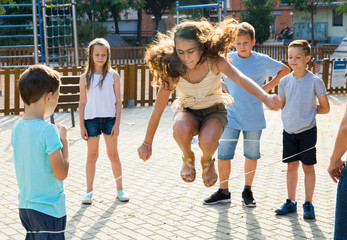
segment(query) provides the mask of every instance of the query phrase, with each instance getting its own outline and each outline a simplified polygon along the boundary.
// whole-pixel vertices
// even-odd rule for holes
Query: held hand
[[[146,161],[151,157],[152,153],[152,146],[148,144],[144,143],[142,143],[142,145],[138,148],[138,152],[140,159],[144,160],[145,161]]]
[[[341,174],[341,172],[345,166],[345,162],[340,159],[339,161],[333,163],[331,162],[327,170],[330,176],[335,183],[337,183],[339,181]]]
[[[57,123],[58,124],[54,124],[56,125],[58,129],[60,134],[60,138],[63,139],[67,139],[67,129],[64,125]]]
[[[119,125],[118,127],[115,123],[114,125],[111,132],[111,136],[116,137],[120,136],[119,135]]]
[[[88,134],[87,129],[83,126],[81,126],[81,138],[86,141],[88,140]]]
[[[279,96],[275,94],[268,94],[266,97],[265,101],[264,102],[271,110],[275,110],[276,111],[280,109],[281,107],[281,100]]]

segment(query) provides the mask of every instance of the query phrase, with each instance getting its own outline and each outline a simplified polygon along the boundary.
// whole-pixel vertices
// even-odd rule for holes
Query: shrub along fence
[[[131,64],[121,65],[120,64],[111,66],[121,75],[121,83],[122,101],[124,107],[143,106],[152,106],[155,102],[158,89],[157,87],[152,87],[151,82],[153,78],[148,69],[147,65],[143,64]],[[0,69],[0,114],[8,115],[21,113],[24,109],[24,105],[19,95],[17,84],[21,73],[25,70],[24,68]],[[332,72],[334,60],[325,59],[322,61],[311,61],[308,66],[311,71],[322,77],[329,93],[346,93],[347,91],[346,82],[344,87],[334,88],[332,86]],[[80,76],[84,71],[86,67],[67,66],[61,67],[55,67],[54,69],[61,73],[64,76]],[[176,93],[174,91],[170,97],[169,102],[173,102],[176,97]],[[277,87],[272,90],[272,93],[277,93]],[[283,63],[288,64],[284,60]],[[271,80],[270,77],[267,81]]]

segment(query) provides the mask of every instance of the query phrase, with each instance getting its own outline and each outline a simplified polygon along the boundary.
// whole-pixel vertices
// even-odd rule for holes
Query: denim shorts
[[[27,232],[26,239],[44,240],[48,239],[55,240],[64,240],[65,236],[64,232],[60,233],[27,233],[33,231],[64,231],[66,227],[66,216],[59,218],[54,217],[40,212],[32,209],[24,209],[20,208],[19,213],[20,219],[23,225]]]
[[[227,111],[223,103],[222,103],[209,107],[205,109],[200,109],[196,110],[188,108],[184,108],[181,112],[177,112],[174,116],[175,119],[179,114],[183,112],[187,112],[197,121],[199,129],[199,131],[206,121],[213,118],[219,120],[223,127],[223,129],[227,126],[228,122],[227,113]]]
[[[316,158],[316,150],[315,146],[317,141],[317,129],[318,128],[314,127],[310,129],[297,134],[290,134],[284,131],[283,132],[283,162],[287,163],[296,161],[300,160],[303,164],[308,165],[313,165],[317,163]],[[306,151],[305,150],[312,148],[313,146],[313,149]],[[306,152],[299,153],[303,151]],[[295,155],[297,153],[301,154]],[[296,156],[291,157],[292,155]]]
[[[258,160],[260,157],[260,138],[263,130],[255,131],[248,131],[240,130],[229,127],[226,127],[220,140],[218,151],[218,160],[233,160],[235,151],[237,145],[240,133],[242,131],[244,140],[243,146],[244,153],[244,157],[253,160]]]
[[[87,130],[89,138],[90,137],[96,137],[100,135],[102,133],[105,135],[110,135],[113,127],[115,123],[115,117],[106,117],[104,118],[97,118],[85,120],[85,126]]]

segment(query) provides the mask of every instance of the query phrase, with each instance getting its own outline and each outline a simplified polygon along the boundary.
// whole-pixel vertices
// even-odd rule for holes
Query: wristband
[[[143,142],[142,144],[150,148],[153,146],[147,143]]]

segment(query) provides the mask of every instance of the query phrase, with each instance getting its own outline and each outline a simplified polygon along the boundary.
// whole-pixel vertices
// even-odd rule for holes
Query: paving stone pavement
[[[181,180],[179,173],[181,166],[181,153],[172,136],[172,119],[173,115],[168,106],[164,113],[154,140],[152,158],[145,163],[137,157],[137,148],[143,140],[149,118],[153,107],[141,107],[123,110],[119,140],[119,152],[122,163],[124,188],[132,199],[127,203],[116,201],[116,189],[109,162],[106,155],[104,140],[100,142],[100,153],[96,173],[94,188],[94,202],[90,207],[80,204],[86,189],[85,179],[86,143],[81,139],[78,126],[71,128],[70,113],[57,113],[56,121],[64,124],[69,128],[70,158],[70,171],[65,183],[67,199],[67,239],[213,239],[332,239],[333,232],[336,185],[330,178],[326,171],[337,131],[344,111],[347,95],[330,95],[331,107],[330,114],[317,116],[318,130],[316,177],[314,200],[316,212],[316,220],[304,220],[302,216],[302,204],[304,200],[304,182],[302,170],[299,170],[299,180],[297,190],[298,211],[287,216],[276,216],[274,210],[282,205],[286,198],[286,165],[281,162],[282,123],[279,112],[265,110],[267,121],[267,129],[263,131],[261,142],[262,157],[258,164],[258,169],[252,187],[257,204],[257,208],[244,208],[241,202],[241,192],[244,184],[242,146],[240,141],[232,167],[231,178],[235,178],[229,183],[232,198],[231,203],[211,206],[202,205],[202,200],[218,189],[218,184],[210,188],[204,186],[201,177],[201,167],[197,163],[197,177],[194,183],[186,183]],[[0,116],[0,150],[1,154],[0,181],[0,239],[24,239],[25,233],[18,216],[17,199],[18,190],[13,161],[13,155],[10,138],[12,124],[21,116]],[[192,144],[198,160],[201,154],[197,144]],[[79,114],[75,114],[77,123]]]

